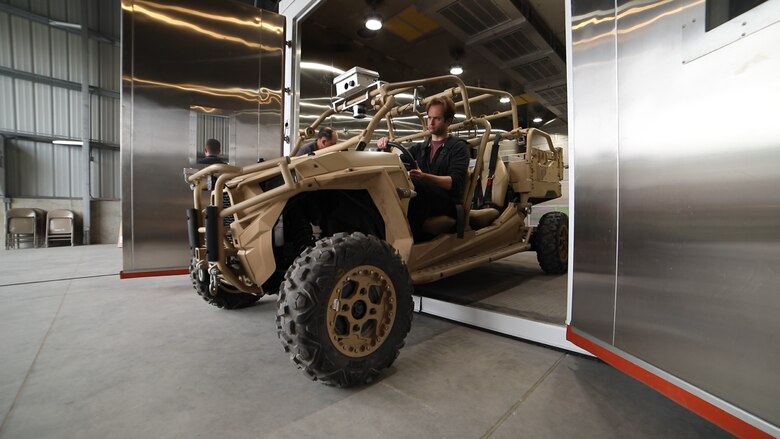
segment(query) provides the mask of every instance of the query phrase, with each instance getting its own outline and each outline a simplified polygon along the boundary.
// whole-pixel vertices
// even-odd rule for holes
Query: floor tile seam
[[[520,407],[531,395],[552,373],[566,357],[567,353],[562,353],[559,357],[540,377],[520,398],[520,399],[513,404],[494,424],[480,439],[486,439],[493,435],[509,418],[512,414],[516,412]]]
[[[63,294],[57,309],[44,336],[38,349],[13,400],[0,425],[0,435],[1,437],[8,421],[12,415],[19,399],[29,379],[31,373],[40,355],[64,304],[65,299],[70,289],[70,285],[68,285],[67,290]]]
[[[101,277],[106,277],[119,276],[118,272],[110,273],[91,275],[53,279],[38,280],[26,282],[11,283],[7,284],[0,284],[0,288],[7,287],[29,285],[44,283],[58,282],[75,280],[96,278]]]

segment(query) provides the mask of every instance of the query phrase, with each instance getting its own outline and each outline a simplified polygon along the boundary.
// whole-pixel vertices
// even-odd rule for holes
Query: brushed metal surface
[[[574,111],[569,110],[570,136],[570,155],[573,151],[576,170],[574,177],[574,239],[573,268],[572,325],[610,344],[613,337],[617,224],[617,134],[613,127],[617,117],[617,91],[616,77],[617,69],[614,34],[615,5],[613,0],[574,1],[572,12],[572,51],[571,76]]]
[[[605,114],[603,136],[618,136],[618,267],[613,346],[775,425],[780,425],[780,374],[780,350],[777,340],[780,335],[780,295],[776,294],[780,283],[780,195],[780,129],[773,106],[780,98],[780,53],[776,50],[780,35],[775,16],[762,21],[774,23],[727,44],[705,42],[710,35],[683,36],[683,25],[704,18],[705,1],[673,1],[618,2],[616,33],[593,37],[616,40],[617,86],[607,79],[581,83],[575,73],[573,88],[593,88],[592,93],[608,95],[617,89],[617,117]],[[579,314],[587,309],[577,307],[578,297],[589,274],[579,271],[575,258],[573,324],[577,326],[592,316]],[[601,202],[578,190],[575,199],[575,232],[586,221],[584,206]],[[573,139],[575,154],[602,147],[575,132]],[[595,49],[572,59],[574,72],[596,59]],[[575,99],[575,120],[602,107],[590,107]],[[687,57],[693,43],[716,49],[693,59]],[[576,185],[595,183],[587,178],[576,155]],[[592,245],[582,234],[575,235],[575,255]],[[578,15],[601,14],[596,8]],[[580,7],[594,4],[574,1]]]
[[[182,168],[194,165],[196,152],[204,146],[194,144],[193,123],[197,112],[222,115],[230,119],[231,134],[223,149],[230,152],[230,162],[239,165],[255,163],[261,157],[268,158],[279,157],[281,149],[281,97],[282,56],[284,44],[284,21],[276,14],[233,1],[159,1],[124,0],[123,5],[123,60],[122,113],[124,272],[187,267],[189,258],[184,212],[191,204],[191,192],[183,180]]]

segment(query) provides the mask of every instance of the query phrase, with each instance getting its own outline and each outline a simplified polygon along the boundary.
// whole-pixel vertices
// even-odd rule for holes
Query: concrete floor
[[[311,382],[293,367],[282,350],[275,334],[274,297],[266,298],[250,309],[226,312],[207,305],[194,294],[185,276],[120,280],[121,251],[112,245],[0,251],[0,414],[0,438],[264,438],[381,437],[404,438],[587,438],[728,437],[723,431],[630,378],[600,362],[416,314],[406,347],[383,379],[365,388],[342,390]]]

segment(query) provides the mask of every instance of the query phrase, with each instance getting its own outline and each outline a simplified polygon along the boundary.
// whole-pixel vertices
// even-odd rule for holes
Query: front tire
[[[543,271],[549,274],[562,274],[567,272],[568,268],[568,216],[561,212],[548,212],[541,217],[532,239],[534,247],[537,253],[537,259]]]
[[[296,259],[287,272],[278,298],[277,329],[282,344],[294,364],[311,378],[329,385],[347,387],[369,383],[394,362],[410,328],[413,308],[412,299],[412,283],[405,265],[396,251],[388,243],[372,236],[356,232],[339,234],[318,240],[314,247],[308,248]]]

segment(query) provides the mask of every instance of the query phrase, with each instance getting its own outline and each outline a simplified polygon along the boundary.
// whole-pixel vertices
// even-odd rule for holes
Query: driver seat
[[[503,162],[499,157],[496,162],[492,186],[491,203],[478,209],[473,209],[469,211],[468,219],[469,225],[472,229],[477,230],[486,227],[491,224],[499,217],[501,212],[500,208],[504,206],[508,185],[508,173]],[[427,233],[433,235],[437,235],[450,232],[457,224],[457,219],[448,216],[442,215],[426,219],[423,225],[423,230]],[[479,180],[484,185],[487,181],[489,174],[490,148],[486,148],[485,154],[483,158],[483,165],[480,173]],[[472,177],[472,173],[470,170],[469,175],[469,182]]]

